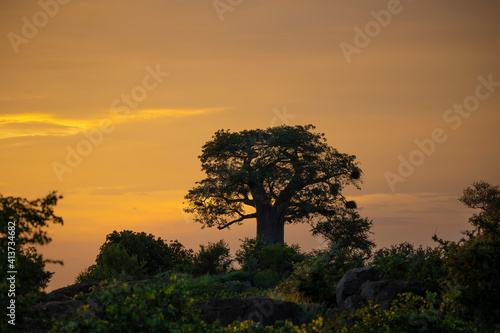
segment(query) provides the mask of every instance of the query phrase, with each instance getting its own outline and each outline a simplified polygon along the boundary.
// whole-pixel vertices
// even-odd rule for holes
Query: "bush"
[[[298,298],[306,299],[310,302],[324,303],[328,305],[334,306],[336,301],[336,285],[347,271],[351,269],[363,266],[363,260],[364,254],[347,249],[339,249],[331,262],[326,262],[329,251],[317,251],[314,258],[295,264],[295,270],[288,276],[286,280],[278,284],[277,290],[283,294],[288,295],[291,299]]]
[[[462,320],[451,313],[444,311],[436,293],[427,293],[425,297],[420,296],[409,293],[400,294],[399,300],[394,300],[389,310],[381,310],[377,304],[370,303],[366,306],[359,309],[353,314],[345,312],[337,318],[336,327],[338,331],[347,332],[454,332],[477,332],[471,323]]]
[[[279,275],[280,279],[283,279],[293,271],[293,263],[302,262],[307,256],[301,252],[298,245],[287,246],[289,245],[276,244],[266,245],[261,237],[253,239],[246,238],[241,245],[241,249],[236,252],[236,261],[241,265],[243,269],[250,273],[252,278],[257,271],[269,269],[274,271]]]
[[[175,269],[180,270],[185,270],[191,265],[192,257],[192,250],[185,249],[183,245],[176,240],[168,243],[160,238],[156,239],[152,234],[147,234],[143,232],[139,233],[128,230],[125,230],[118,233],[117,231],[107,235],[105,243],[101,246],[100,251],[96,258],[96,264],[91,266],[85,270],[77,277],[76,282],[97,281],[115,278],[137,277],[144,275],[152,276],[166,271]]]
[[[259,296],[264,296],[267,294],[264,290],[257,288],[252,288],[239,292],[231,291],[231,289],[228,285],[224,283],[224,277],[220,277],[213,275],[202,275],[204,276],[196,277],[186,278],[187,283],[186,285],[186,289],[196,302],[201,301],[205,301],[211,299],[234,297]],[[242,283],[238,281],[237,284]]]
[[[487,331],[493,331],[495,326],[500,324],[500,308],[497,303],[500,297],[500,237],[481,237],[479,238],[473,238],[457,243],[450,243],[446,245],[446,255],[445,262],[448,272],[448,291],[456,294],[457,309],[465,319],[474,320],[479,324],[477,325]]]
[[[247,272],[243,270],[237,270],[232,272],[231,272],[222,277],[221,276],[221,280],[225,282],[230,281],[238,281],[242,282],[249,281],[250,276],[249,276],[248,272]]]
[[[75,331],[96,332],[128,332],[165,331],[178,330],[200,321],[199,315],[190,307],[192,300],[185,289],[185,282],[177,280],[174,275],[165,285],[155,285],[137,284],[132,287],[126,284],[108,287],[93,293],[93,298],[104,310],[103,318],[93,319],[92,315],[87,313],[88,308],[81,309],[77,319],[67,322],[60,322],[53,328],[52,332],[71,332]]]
[[[113,244],[104,248],[96,260],[96,265],[92,265],[85,271],[79,274],[76,279],[77,283],[93,281],[111,280],[116,279],[124,281],[142,278],[144,271],[144,263],[140,265],[136,255],[129,255],[126,250],[122,248],[119,244]]]
[[[222,239],[218,242],[214,243],[209,242],[207,246],[201,245],[198,253],[196,253],[194,257],[191,271],[193,275],[198,276],[206,274],[214,274],[212,275],[224,274],[228,272],[231,266],[232,260],[230,257],[230,250],[228,245]]]
[[[422,283],[422,290],[427,290],[437,292],[440,288],[440,283],[446,275],[446,272],[443,263],[443,250],[441,247],[431,248],[430,247],[424,248],[420,245],[417,249],[411,244],[405,242],[386,248],[381,249],[376,252],[370,265],[379,268],[381,272],[381,279],[391,279],[404,280]]]
[[[458,242],[445,241],[434,236],[435,240],[443,246],[445,254],[445,264],[447,271],[447,291],[453,295],[456,302],[456,309],[465,318],[474,320],[478,327],[485,331],[500,330],[500,309],[497,302],[500,297],[500,281],[498,277],[500,273],[500,185],[493,186],[483,181],[475,183],[464,191],[463,196],[458,199],[472,209],[481,209],[469,219],[469,223],[475,228],[470,231],[463,231],[465,237]]]
[[[261,271],[256,272],[253,279],[255,287],[264,289],[273,288],[280,282],[281,278],[279,274],[275,271],[270,269],[266,269]]]

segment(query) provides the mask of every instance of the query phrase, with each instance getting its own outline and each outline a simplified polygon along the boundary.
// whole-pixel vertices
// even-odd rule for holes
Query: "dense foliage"
[[[275,288],[282,294],[291,296],[289,300],[296,299],[323,304],[334,307],[336,300],[336,285],[347,271],[351,269],[364,266],[364,256],[358,252],[347,249],[339,249],[336,253],[333,259],[329,260],[330,254],[330,250],[321,251],[317,251],[312,258],[296,264],[292,273]]]
[[[244,239],[240,248],[236,253],[236,260],[241,266],[243,270],[248,272],[250,279],[253,283],[266,283],[266,281],[273,281],[268,286],[273,286],[281,280],[287,277],[294,270],[295,264],[304,260],[307,256],[303,253],[297,245],[288,246],[287,244],[266,244],[262,237]]]
[[[340,316],[336,318],[335,328],[340,332],[357,332],[361,333],[368,332],[444,332],[478,332],[471,323],[464,321],[446,309],[447,304],[439,300],[438,295],[433,293],[427,293],[425,297],[415,295],[410,293],[400,295],[400,299],[393,301],[390,309],[386,310],[380,309],[377,304],[370,303],[366,306],[359,309],[353,314],[345,312]]]
[[[443,241],[436,236],[433,238],[443,246],[445,254],[445,264],[448,272],[447,281],[448,292],[456,295],[456,309],[464,318],[475,321],[481,327],[487,330],[491,330],[495,327],[500,329],[500,308],[497,303],[500,298],[500,235],[500,186],[493,186],[484,182],[477,182],[465,190],[463,195],[459,200],[471,208],[481,209],[468,220],[475,229],[463,232],[465,236],[458,242]]]
[[[38,253],[34,246],[48,244],[52,240],[45,229],[51,224],[63,224],[62,218],[54,215],[54,208],[61,197],[55,192],[51,192],[46,197],[30,201],[24,198],[11,196],[5,197],[0,194],[0,294],[0,304],[3,314],[10,300],[7,296],[10,289],[10,284],[7,280],[7,271],[18,271],[15,275],[15,296],[16,306],[18,312],[27,311],[27,307],[40,293],[47,285],[53,273],[46,270],[45,266],[47,262],[63,264],[61,261],[48,260]],[[0,329],[4,330],[8,316],[4,315],[0,325]],[[18,315],[17,322],[21,321],[22,317]],[[14,255],[15,259],[11,259]]]
[[[436,292],[438,291],[443,280],[446,275],[446,271],[443,261],[443,250],[441,247],[431,248],[430,247],[424,248],[420,245],[417,249],[410,243],[404,242],[400,244],[394,245],[389,248],[383,248],[375,252],[371,261],[371,265],[380,269],[382,279],[390,279],[411,281],[419,284],[422,291],[426,290]]]
[[[191,264],[192,258],[192,250],[185,249],[183,245],[176,240],[167,242],[160,238],[156,239],[152,234],[147,234],[144,232],[134,232],[129,230],[125,230],[120,232],[114,231],[106,236],[106,241],[101,247],[99,253],[96,258],[96,264],[92,265],[81,273],[76,280],[78,282],[95,281],[99,281],[112,278],[118,275],[134,277],[138,278],[143,275],[154,275],[166,271],[176,269],[185,269]]]
[[[346,248],[361,254],[366,258],[370,256],[375,244],[369,237],[372,232],[370,230],[373,225],[373,221],[366,218],[362,218],[358,212],[354,208],[350,209],[342,210],[338,213],[325,219],[319,221],[313,224],[312,235],[321,235],[330,243],[331,247],[342,249]]]
[[[59,319],[42,317],[25,305],[24,314],[54,332],[131,332],[154,331],[199,332],[467,332],[500,332],[500,313],[497,304],[500,294],[500,213],[500,187],[480,182],[465,190],[461,201],[479,211],[469,220],[474,229],[464,232],[464,237],[458,242],[447,241],[434,237],[438,244],[435,248],[416,247],[406,242],[378,250],[368,259],[368,252],[353,244],[343,247],[331,241],[329,249],[305,253],[296,245],[268,244],[261,238],[245,239],[236,253],[236,260],[242,268],[230,271],[231,258],[228,245],[222,241],[201,246],[197,253],[186,249],[177,241],[168,243],[151,235],[129,231],[114,232],[108,236],[92,266],[78,278],[101,281],[101,285],[87,294],[76,295],[75,299],[85,301],[86,305],[80,308],[77,315],[71,314]],[[203,323],[200,315],[190,307],[192,303],[219,298],[261,296],[296,302],[306,310],[309,322],[299,327],[289,322],[276,322],[274,326],[265,327],[253,322],[235,322],[227,326]],[[389,309],[381,309],[378,305],[369,302],[354,312],[326,311],[336,306],[336,286],[346,271],[367,265],[379,267],[383,279],[397,279],[415,282],[419,288],[399,295],[392,303]],[[38,294],[40,288],[49,278],[44,269],[44,262],[32,247],[20,248],[17,264],[26,269],[20,279],[34,282],[33,286],[22,286],[23,293],[22,300]],[[122,283],[137,278],[146,278],[146,281]],[[28,244],[29,233],[25,233],[25,241],[19,244]],[[320,304],[318,308],[309,308],[310,303]],[[153,269],[149,262],[155,262],[160,266]]]
[[[56,332],[76,331],[99,332],[142,332],[180,330],[188,332],[189,324],[199,323],[199,315],[188,306],[193,302],[185,290],[185,284],[173,277],[170,281],[160,286],[153,286],[142,284],[138,284],[131,287],[127,283],[100,289],[91,296],[93,300],[104,309],[103,318],[95,319],[85,312],[92,310],[87,306],[81,309],[78,319],[59,324],[51,331]]]
[[[205,274],[212,274],[217,275],[226,273],[230,270],[232,261],[230,254],[229,245],[222,240],[213,244],[209,242],[207,246],[201,244],[199,251],[194,256],[191,271],[193,275],[197,276]]]

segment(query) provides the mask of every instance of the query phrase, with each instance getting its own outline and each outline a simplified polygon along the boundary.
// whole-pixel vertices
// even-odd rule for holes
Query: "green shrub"
[[[420,245],[417,249],[411,243],[403,242],[403,243],[386,248],[381,249],[376,252],[370,265],[379,268],[381,272],[381,279],[391,279],[404,280],[418,282],[422,283],[422,290],[427,290],[437,292],[440,288],[440,284],[446,273],[443,263],[443,251],[442,247],[430,248],[431,247],[424,248]]]
[[[264,289],[273,288],[280,282],[281,278],[277,272],[273,270],[270,269],[266,269],[261,271],[256,272],[253,278],[254,284],[255,287]]]
[[[500,296],[500,232],[500,185],[493,186],[483,181],[473,183],[472,187],[466,188],[459,200],[470,208],[479,209],[468,221],[475,229],[462,232],[466,236],[457,242],[444,241],[436,236],[432,238],[443,246],[445,255],[445,265],[447,272],[446,284],[448,293],[453,296],[455,309],[463,317],[474,321],[478,328],[485,331],[500,330],[500,308],[497,303]]]
[[[232,272],[231,272],[222,277],[221,276],[221,280],[225,282],[230,281],[238,281],[242,282],[249,281],[250,276],[249,276],[248,272],[247,272],[243,270],[237,270]]]
[[[77,283],[92,281],[112,280],[117,279],[123,281],[138,279],[143,277],[145,263],[141,264],[140,265],[136,255],[129,255],[126,250],[122,248],[119,244],[112,244],[112,245],[105,247],[96,259],[97,263],[91,266],[85,271],[79,274],[76,279]]]
[[[189,331],[190,324],[200,323],[199,315],[190,306],[193,300],[188,294],[185,288],[185,282],[177,280],[174,275],[169,282],[163,285],[155,285],[137,284],[132,287],[126,284],[104,288],[94,293],[93,298],[105,310],[102,318],[93,318],[88,308],[81,309],[78,317],[74,320],[57,323],[51,332],[72,332],[76,331],[93,332],[128,332],[173,331],[177,330],[184,331]]]
[[[266,245],[261,237],[253,239],[246,238],[243,242],[240,249],[236,253],[236,260],[242,267],[242,269],[254,275],[256,271],[269,269],[274,270],[282,279],[292,272],[293,268],[293,263],[302,262],[307,256],[301,252],[298,245],[287,246],[289,245],[276,244]]]
[[[344,332],[444,332],[477,332],[471,323],[462,320],[453,314],[444,311],[436,293],[427,293],[425,297],[420,296],[409,293],[400,294],[400,299],[393,301],[389,310],[381,310],[377,304],[370,303],[366,306],[359,309],[353,314],[345,312],[336,318],[336,330]]]
[[[205,275],[200,277],[195,277],[187,279],[186,289],[195,301],[205,301],[211,299],[234,297],[259,296],[265,296],[266,292],[259,288],[251,288],[241,292],[232,292],[228,286],[224,282],[224,278],[212,275]]]
[[[107,235],[105,243],[101,246],[100,251],[96,258],[96,264],[92,265],[80,273],[76,278],[76,282],[99,281],[106,279],[110,280],[114,278],[127,279],[139,277],[143,275],[152,276],[170,270],[186,270],[191,267],[192,257],[192,250],[185,249],[183,245],[175,240],[168,243],[160,238],[156,239],[152,234],[147,234],[143,232],[139,233],[128,230],[125,230],[118,233],[117,231]]]
[[[347,271],[354,268],[362,267],[364,262],[363,257],[364,255],[349,249],[338,249],[332,261],[326,262],[329,252],[328,250],[315,252],[315,258],[301,262],[295,265],[294,271],[282,282],[278,284],[277,290],[285,295],[289,295],[293,298],[300,298],[309,300],[311,302],[324,303],[327,305],[334,306],[336,301],[336,285]]]
[[[200,250],[194,256],[191,273],[196,276],[207,274],[212,274],[216,275],[220,274],[224,274],[228,272],[231,266],[232,260],[230,257],[230,250],[228,244],[221,240],[219,242],[213,243],[208,242],[208,246],[200,245]]]
[[[493,331],[495,326],[500,324],[500,308],[498,304],[500,296],[500,237],[485,237],[473,238],[457,243],[450,243],[446,245],[446,254],[445,263],[448,273],[447,282],[447,291],[455,295],[456,309],[464,318],[475,321],[477,325],[487,331]]]

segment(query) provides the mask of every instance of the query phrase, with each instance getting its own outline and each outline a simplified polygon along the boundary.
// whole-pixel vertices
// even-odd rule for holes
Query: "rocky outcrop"
[[[354,299],[347,300],[349,304],[354,304],[360,299],[354,295],[359,296],[362,287],[365,282],[370,281],[378,281],[380,276],[380,272],[377,268],[371,267],[364,267],[350,270],[346,273],[338,283],[336,289],[336,294],[337,306],[341,308],[345,308],[345,301],[350,297],[354,296]]]
[[[382,281],[369,281],[364,284],[361,291],[361,298],[365,301],[371,301],[375,304],[379,305],[381,309],[385,310],[389,309],[391,302],[396,298],[398,294],[407,291],[410,285],[408,281],[394,280],[384,280]]]
[[[411,290],[412,284],[406,281],[396,280],[385,280],[379,281],[380,273],[378,269],[371,267],[364,267],[351,270],[346,273],[337,285],[336,294],[337,292],[337,307],[341,309],[345,309],[349,311],[354,311],[369,301],[379,305],[381,309],[388,309],[392,301],[396,298],[398,294]]]
[[[300,306],[292,302],[286,302],[278,300],[261,297],[248,297],[246,298],[233,298],[215,299],[202,302],[194,303],[193,307],[200,310],[205,321],[209,323],[219,320],[222,325],[227,325],[235,321],[243,321],[248,320],[260,323],[264,325],[271,325],[278,320],[291,320],[294,324],[299,325],[307,321],[307,316]]]

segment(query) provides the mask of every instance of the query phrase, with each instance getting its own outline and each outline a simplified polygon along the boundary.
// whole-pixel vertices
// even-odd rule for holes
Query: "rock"
[[[360,307],[360,305],[363,301],[362,297],[358,294],[354,294],[346,298],[343,305],[343,308],[349,311],[353,312]]]
[[[98,286],[100,284],[97,282],[89,282],[85,283],[81,283],[72,285],[54,290],[48,294],[49,298],[54,301],[62,301],[70,299],[76,295],[80,293],[85,293],[89,292],[90,288],[94,286]]]
[[[325,313],[325,317],[328,319],[334,319],[336,316],[337,315],[341,313],[342,311],[341,309],[336,307],[337,308],[328,308]]]
[[[227,325],[235,321],[243,321],[248,320],[261,323],[263,325],[271,325],[278,320],[290,320],[296,325],[300,325],[307,322],[307,316],[299,305],[292,302],[288,302],[260,297],[248,297],[246,298],[233,298],[215,299],[202,302],[194,303],[193,307],[201,310],[201,313],[207,323],[211,323],[217,320],[223,325]]]
[[[364,283],[368,281],[378,281],[380,277],[380,272],[377,268],[371,267],[364,267],[350,270],[344,275],[337,285],[336,290],[337,306],[343,308],[345,300],[350,296],[356,294],[360,294],[361,288]]]
[[[405,281],[397,280],[386,280],[382,281],[369,281],[364,284],[361,291],[361,298],[366,301],[371,301],[379,305],[381,309],[385,310],[389,309],[391,303],[397,296],[397,294],[407,291],[408,287],[410,286],[409,282]]]

